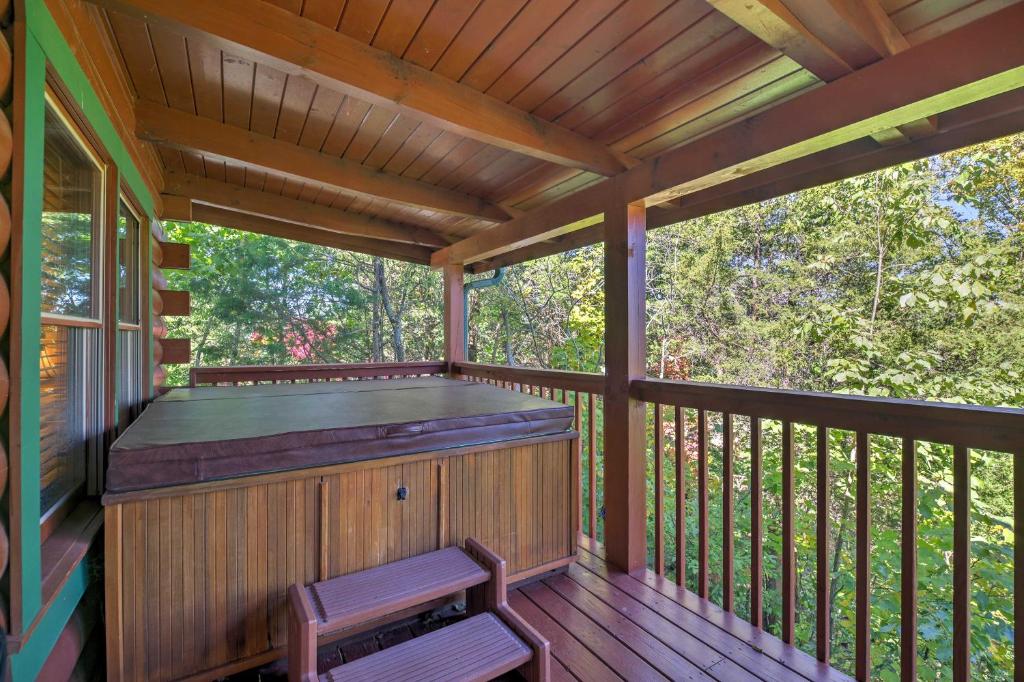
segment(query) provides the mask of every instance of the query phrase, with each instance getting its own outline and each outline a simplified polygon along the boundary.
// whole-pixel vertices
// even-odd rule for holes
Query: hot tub
[[[153,402],[111,448],[105,497],[108,649],[114,679],[162,680],[198,675],[216,676],[283,656],[286,643],[285,590],[294,582],[309,583],[478,538],[505,558],[512,581],[564,566],[575,558],[579,475],[572,406],[484,384],[431,377],[242,387],[175,389]]]

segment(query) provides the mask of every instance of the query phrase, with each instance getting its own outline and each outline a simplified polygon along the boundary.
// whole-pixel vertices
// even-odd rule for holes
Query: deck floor
[[[636,578],[606,565],[601,546],[583,540],[578,563],[561,574],[521,586],[509,595],[510,604],[551,642],[553,680],[559,680],[700,680],[852,680],[847,676],[731,614],[651,572]]]
[[[578,562],[563,572],[535,580],[510,591],[509,603],[551,642],[553,681],[653,680],[792,681],[834,681],[853,682],[851,678],[703,599],[650,572],[634,577],[611,567],[603,560],[603,547],[583,537]],[[321,672],[392,646],[464,617],[448,608],[447,614],[427,620],[415,619],[320,647],[318,667]],[[231,682],[263,682],[286,679],[286,668],[283,660],[230,677]],[[513,674],[502,677],[503,682],[519,678]]]

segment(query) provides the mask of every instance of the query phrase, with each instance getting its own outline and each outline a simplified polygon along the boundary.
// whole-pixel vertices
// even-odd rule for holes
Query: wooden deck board
[[[521,586],[509,594],[510,604],[551,642],[553,667],[580,680],[661,679],[761,680],[779,682],[848,681],[852,678],[820,663],[807,654],[754,627],[739,618],[652,573],[632,576],[606,565],[601,546],[584,537],[581,541],[579,562],[563,573]]]

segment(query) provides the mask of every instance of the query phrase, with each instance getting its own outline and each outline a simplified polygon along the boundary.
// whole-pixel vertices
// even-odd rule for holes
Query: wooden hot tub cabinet
[[[285,592],[290,584],[315,582],[477,538],[506,558],[512,581],[569,564],[576,554],[577,463],[575,431],[564,432],[501,442],[149,489],[112,493],[105,495],[108,675],[111,680],[164,680],[194,677],[205,679],[254,666],[284,655],[287,637]]]

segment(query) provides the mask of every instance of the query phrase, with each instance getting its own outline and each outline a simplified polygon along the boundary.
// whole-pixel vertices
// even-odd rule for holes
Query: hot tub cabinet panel
[[[326,576],[342,575],[438,549],[438,521],[439,517],[438,462],[432,458],[389,466],[361,467],[324,476],[321,491],[321,573]],[[405,499],[399,499],[399,489],[404,489]]]
[[[477,537],[507,558],[512,581],[571,562],[575,554],[575,432],[529,439],[118,494],[106,498],[108,666],[110,680],[166,680],[194,676],[209,678],[283,656],[287,638],[285,593],[289,583],[308,583],[460,543],[468,536]]]
[[[445,545],[460,544],[466,537],[475,537],[505,559],[513,579],[525,577],[544,568],[548,563],[575,554],[576,530],[574,526],[575,488],[572,484],[575,458],[572,449],[566,447],[566,441],[556,441],[527,448],[515,448],[463,455],[447,461],[448,529]]]

